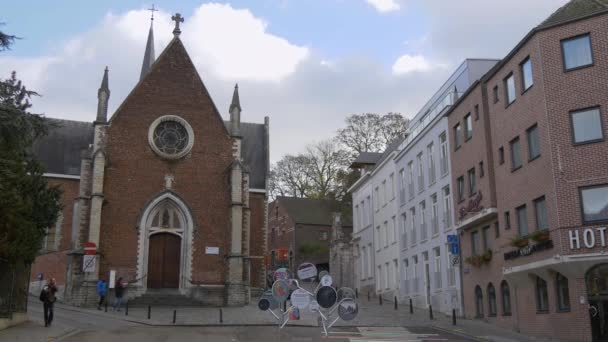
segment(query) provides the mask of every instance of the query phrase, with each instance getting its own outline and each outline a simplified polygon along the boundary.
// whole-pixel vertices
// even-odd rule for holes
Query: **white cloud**
[[[413,72],[424,72],[429,71],[440,65],[434,65],[428,61],[425,57],[421,55],[416,55],[414,56],[406,54],[399,57],[395,62],[392,67],[392,72],[398,75],[405,74]]]
[[[366,0],[368,4],[369,4],[375,8],[378,12],[383,13],[394,11],[398,11],[400,8],[400,4],[395,0]]]

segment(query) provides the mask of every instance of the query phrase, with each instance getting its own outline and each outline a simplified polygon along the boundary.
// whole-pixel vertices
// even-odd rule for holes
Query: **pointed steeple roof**
[[[231,104],[229,108],[229,112],[232,112],[233,109],[237,107],[240,112],[242,110],[240,104],[240,102],[238,90],[238,84],[236,84],[234,90]]]
[[[101,85],[99,89],[100,92],[103,91],[107,92],[109,95],[110,90],[109,89],[109,83],[108,76],[109,70],[107,66],[106,65],[104,72],[104,74],[102,80]]]
[[[150,69],[151,65],[154,63],[155,59],[154,45],[153,22],[153,18],[152,16],[146,47],[141,70],[140,81],[143,79]]]

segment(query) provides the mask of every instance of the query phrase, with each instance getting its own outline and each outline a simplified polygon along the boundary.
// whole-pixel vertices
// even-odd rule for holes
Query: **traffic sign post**
[[[97,252],[97,247],[95,243],[91,242],[86,242],[84,245],[84,254],[87,255],[95,255]]]

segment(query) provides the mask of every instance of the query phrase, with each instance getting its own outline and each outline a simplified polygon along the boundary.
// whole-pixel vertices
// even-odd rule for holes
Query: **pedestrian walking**
[[[102,305],[106,302],[107,285],[106,281],[103,278],[98,280],[97,285],[97,292],[99,297],[98,310],[102,310]]]
[[[56,300],[56,296],[57,288],[55,278],[51,278],[48,284],[45,285],[42,290],[39,298],[43,303],[44,319],[45,323],[45,327],[49,327],[53,321],[54,313],[54,303]]]
[[[120,311],[120,305],[122,304],[124,293],[125,287],[123,283],[123,278],[121,277],[116,281],[115,288],[115,301],[113,310],[116,311]]]

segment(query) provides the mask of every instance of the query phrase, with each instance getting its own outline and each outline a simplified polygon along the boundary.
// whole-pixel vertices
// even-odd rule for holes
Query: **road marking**
[[[411,332],[407,329],[402,327],[358,327],[358,331],[336,331],[330,332],[331,336],[326,337],[329,339],[347,339],[352,342],[419,342],[442,341],[447,341],[447,338],[441,338],[439,334],[433,333],[424,334]]]

